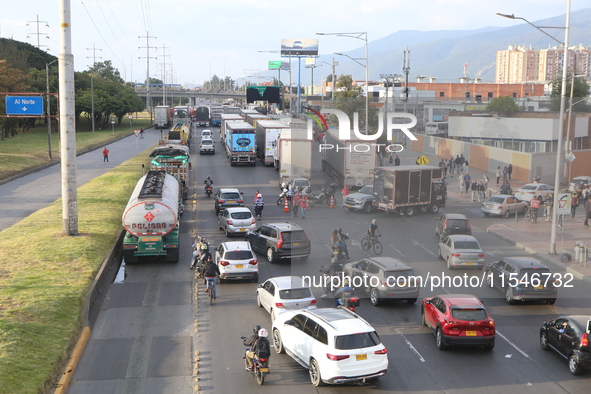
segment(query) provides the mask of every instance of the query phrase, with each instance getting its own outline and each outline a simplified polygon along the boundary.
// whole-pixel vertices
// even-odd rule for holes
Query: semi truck
[[[268,116],[263,114],[258,113],[256,114],[246,114],[246,122],[250,124],[252,126],[256,128],[257,124],[258,121],[265,120],[272,120],[272,118]]]
[[[322,168],[327,174],[335,179],[338,184],[352,188],[359,188],[365,185],[373,183],[373,172],[376,162],[376,154],[375,149],[368,141],[350,138],[342,140],[338,139],[338,130],[330,129],[325,135],[323,143],[319,146],[322,152]]]
[[[191,136],[190,127],[181,123],[179,123],[174,126],[169,131],[165,137],[164,140],[160,141],[160,145],[172,144],[189,145]]]
[[[240,108],[235,106],[225,106],[227,105],[223,106],[224,110],[224,114],[240,114]]]
[[[155,127],[157,129],[165,129],[171,126],[171,116],[169,106],[156,106],[154,111]]]
[[[447,194],[446,183],[442,176],[442,169],[434,166],[416,165],[376,167],[374,171],[373,192],[373,206],[378,209],[410,216],[420,210],[425,210],[431,213],[437,213],[441,207],[445,207]]]
[[[173,109],[173,113],[172,124],[175,125],[181,124],[186,126],[191,127],[192,115],[193,108],[190,106],[175,106]]]
[[[220,106],[212,106],[211,109],[211,126],[213,126],[220,127],[221,123],[221,116],[224,112],[224,107]]]
[[[172,175],[181,182],[182,198],[185,201],[188,197],[188,193],[189,171],[191,167],[189,149],[187,145],[172,144],[162,145],[156,148],[151,152],[150,156],[152,159],[150,165],[150,169],[156,171],[164,171]]]
[[[275,143],[279,136],[280,132],[289,127],[284,123],[279,121],[269,120],[258,120],[256,127],[256,143],[257,155],[262,159],[264,166],[270,166],[274,165],[274,149]]]
[[[287,128],[282,130],[276,143],[275,157],[274,158],[276,170],[279,171],[280,179],[280,184],[288,179],[303,178],[310,179],[311,175],[312,161],[312,141],[307,138],[307,130],[296,128]]]
[[[225,129],[225,146],[227,155],[230,160],[231,166],[235,166],[240,164],[256,166],[256,155],[255,128],[249,124],[243,121],[232,121],[226,122]]]
[[[220,133],[220,137],[222,145],[223,146],[225,147],[225,142],[226,126],[227,122],[243,121],[243,119],[241,115],[237,114],[222,114],[221,117]]]
[[[210,108],[209,106],[198,106],[195,110],[195,120],[198,126],[209,126],[211,121],[211,117]]]
[[[182,201],[179,181],[173,176],[163,171],[150,171],[139,180],[122,215],[122,222],[126,232],[123,242],[123,255],[126,263],[136,263],[140,257],[160,257],[164,256],[167,262],[179,262],[179,231],[180,215],[182,211]]]

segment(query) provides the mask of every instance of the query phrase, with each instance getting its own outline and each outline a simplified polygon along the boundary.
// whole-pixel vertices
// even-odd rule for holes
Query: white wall
[[[450,137],[467,137],[489,139],[504,139],[548,141],[555,140],[558,132],[558,119],[530,118],[480,117],[476,116],[465,117],[461,116],[450,116],[448,121],[449,123],[449,131],[448,133]]]

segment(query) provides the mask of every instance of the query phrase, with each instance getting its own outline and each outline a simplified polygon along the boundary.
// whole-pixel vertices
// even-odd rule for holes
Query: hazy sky
[[[371,47],[371,41],[401,30],[440,30],[475,29],[490,26],[513,26],[519,22],[497,16],[496,12],[514,14],[533,21],[565,14],[568,0],[413,0],[365,0],[361,1],[341,0],[301,1],[237,0],[70,0],[73,50],[76,71],[86,70],[92,63],[92,46],[96,47],[97,61],[111,60],[127,81],[144,81],[146,74],[146,39],[137,37],[146,35],[158,37],[149,41],[151,57],[158,57],[150,60],[150,77],[161,78],[166,64],[167,82],[200,84],[214,74],[221,76],[228,75],[235,79],[254,74],[267,67],[267,60],[281,60],[279,53],[261,53],[256,51],[279,50],[281,38],[318,38],[320,54],[343,52],[362,46],[363,42],[352,38],[317,36],[316,32],[367,32]],[[0,15],[0,36],[37,45],[37,38],[42,48],[57,56],[59,52],[59,42],[60,0],[12,1],[9,6],[5,4]],[[571,10],[576,11],[591,6],[588,0],[572,0]],[[317,73],[327,75],[329,66],[318,68]]]

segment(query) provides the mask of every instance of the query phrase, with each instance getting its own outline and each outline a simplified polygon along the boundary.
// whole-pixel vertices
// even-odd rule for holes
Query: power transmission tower
[[[149,57],[149,49],[156,49],[156,47],[150,47],[149,42],[150,38],[156,39],[158,37],[153,36],[149,36],[148,32],[146,32],[146,36],[139,36],[138,38],[146,38],[146,47],[138,47],[139,49],[146,48],[146,60],[147,64],[146,69],[146,106],[149,113],[152,122],[152,110],[151,106],[150,85],[149,62],[150,58],[157,59],[157,57]],[[144,57],[138,57],[140,59]]]
[[[405,81],[404,96],[405,94],[404,103],[404,112],[406,113],[409,94],[409,89],[408,85],[409,83],[410,61],[410,51],[408,48],[404,51],[403,58],[403,63],[402,68],[403,72],[405,75]]]
[[[94,75],[95,74],[91,73],[91,105],[92,111],[91,109],[92,125],[92,131],[94,134],[95,130],[95,122],[94,101]],[[93,62],[93,69],[96,65],[96,51],[98,50],[102,51],[102,49],[96,48],[94,42],[93,43],[93,47],[91,48],[86,48],[87,50],[91,50],[93,54],[92,56]],[[86,58],[90,58],[92,57],[88,57]],[[101,58],[102,60],[102,57],[98,57]]]
[[[28,21],[26,25],[27,26],[31,26],[28,24],[33,23],[37,24],[36,25],[36,32],[32,33],[28,33],[27,38],[30,38],[29,35],[36,35],[37,37],[37,47],[39,50],[41,46],[45,47],[49,47],[46,45],[40,45],[39,36],[41,35],[45,35],[48,40],[50,36],[46,33],[40,32],[39,25],[41,23],[45,23],[45,27],[49,27],[49,25],[47,21],[40,21],[38,15],[36,15],[36,20],[34,21]]]

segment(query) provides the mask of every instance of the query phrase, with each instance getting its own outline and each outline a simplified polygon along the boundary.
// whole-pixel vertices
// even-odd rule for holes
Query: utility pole
[[[92,131],[94,134],[95,130],[95,121],[94,100],[94,86],[93,82],[94,78],[94,74],[92,72],[91,75],[91,105],[92,111],[91,109],[92,125]],[[88,50],[92,50],[93,54],[92,58],[93,60],[93,69],[96,65],[96,50],[94,42],[93,43],[93,47],[91,48],[85,48]],[[97,49],[101,51],[103,50],[101,49]]]
[[[71,49],[71,17],[70,0],[60,0],[59,4],[60,12],[60,42],[59,65],[59,94],[60,110],[59,114],[60,126],[61,178],[62,210],[63,230],[65,235],[73,236],[78,235],[77,189],[76,180],[76,147],[75,124],[75,111],[74,68],[73,55]]]
[[[46,96],[47,106],[46,111],[47,117],[48,143],[48,149],[49,159],[52,159],[52,153],[51,132],[52,132],[51,127],[51,115],[50,104],[51,102],[49,94],[49,66],[59,60],[57,58],[51,62],[46,64]]]
[[[170,49],[170,47],[166,47],[164,43],[163,43],[162,47],[163,53],[162,57],[163,57],[162,69],[162,73],[163,93],[163,105],[166,105],[166,57],[171,55],[166,55],[166,49]]]
[[[408,48],[404,51],[403,58],[403,65],[402,70],[405,75],[404,104],[404,108],[403,110],[405,114],[407,110],[407,105],[409,93],[409,89],[408,85],[409,83],[410,61],[410,49],[409,51]]]
[[[153,36],[149,36],[148,32],[146,32],[146,36],[139,36],[138,38],[146,38],[146,47],[138,47],[139,49],[144,48],[146,49],[146,64],[147,62],[146,69],[146,106],[148,111],[150,115],[150,119],[152,122],[152,110],[151,106],[150,87],[149,61],[151,57],[149,55],[149,49],[156,49],[156,47],[149,47],[149,39],[152,38],[156,39],[157,37]],[[152,57],[153,59],[157,59],[157,57]],[[143,57],[139,57],[140,60]]]
[[[40,45],[39,36],[42,35],[46,35],[46,38],[49,39],[49,35],[46,33],[40,32],[39,25],[41,23],[45,23],[45,27],[49,27],[49,26],[48,22],[39,20],[39,16],[37,15],[35,21],[28,21],[26,25],[26,26],[30,26],[29,23],[35,23],[36,25],[36,32],[34,33],[30,33],[28,34],[36,35],[37,41],[37,47],[39,50],[41,46],[48,47],[45,45]],[[27,35],[27,38],[29,38],[29,35]]]

